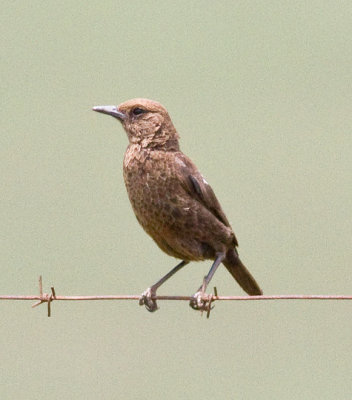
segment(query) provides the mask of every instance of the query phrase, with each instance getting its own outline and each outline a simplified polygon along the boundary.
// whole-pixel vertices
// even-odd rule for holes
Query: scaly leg
[[[198,290],[192,297],[190,301],[190,307],[196,310],[200,310],[204,309],[205,305],[204,300],[203,302],[202,296],[207,287],[215,273],[218,267],[226,257],[226,253],[216,253],[216,258],[211,267],[208,274],[207,275],[204,280],[203,284]]]
[[[163,277],[153,285],[144,291],[141,296],[139,300],[139,305],[145,305],[146,309],[151,312],[152,312],[156,311],[158,307],[157,306],[156,300],[152,299],[152,297],[156,295],[156,290],[166,281],[183,267],[190,262],[188,261],[182,261],[175,267]]]

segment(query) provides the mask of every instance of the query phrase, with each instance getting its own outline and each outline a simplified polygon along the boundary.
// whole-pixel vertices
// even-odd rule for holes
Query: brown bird
[[[165,253],[182,260],[178,265],[141,295],[140,304],[152,312],[158,308],[154,297],[157,289],[168,279],[189,262],[209,259],[214,260],[212,266],[201,287],[192,297],[190,304],[193,309],[205,309],[204,292],[219,265],[223,263],[242,288],[250,295],[262,295],[262,291],[250,273],[240,260],[237,250],[238,243],[234,233],[212,189],[191,160],[179,150],[179,136],[165,108],[158,102],[140,98],[127,101],[117,106],[98,106],[93,108],[94,111],[110,115],[118,119],[127,133],[129,143],[124,157],[123,172],[128,195],[137,219],[144,229]]]

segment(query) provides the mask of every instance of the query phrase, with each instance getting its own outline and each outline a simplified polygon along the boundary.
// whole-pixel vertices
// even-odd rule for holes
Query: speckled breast
[[[173,179],[173,173],[164,152],[145,150],[132,152],[133,149],[128,149],[125,156],[124,163],[124,178],[129,197],[136,216],[141,225],[151,234],[156,230],[160,231],[174,223],[178,207],[176,205],[180,200],[176,194],[178,183],[176,179]],[[174,203],[176,207],[171,207]]]

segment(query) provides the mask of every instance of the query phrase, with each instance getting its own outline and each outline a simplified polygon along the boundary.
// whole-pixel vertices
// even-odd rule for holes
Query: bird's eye
[[[135,115],[139,115],[146,112],[147,111],[141,108],[137,107],[135,108],[134,108],[132,112],[134,116]]]

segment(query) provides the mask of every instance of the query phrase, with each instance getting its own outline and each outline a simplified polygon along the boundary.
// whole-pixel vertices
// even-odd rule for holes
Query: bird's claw
[[[211,301],[211,296],[206,294],[202,291],[198,291],[192,296],[189,304],[192,309],[200,311],[206,311],[209,309]]]
[[[142,293],[139,299],[139,305],[145,305],[146,309],[150,312],[155,312],[158,308],[156,300],[155,301],[152,297],[156,295],[156,291],[151,288],[148,288]]]

